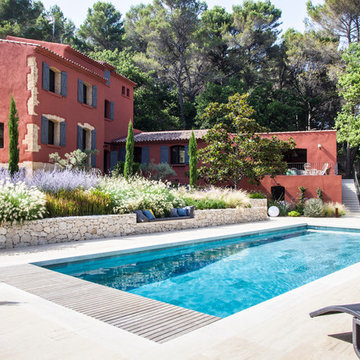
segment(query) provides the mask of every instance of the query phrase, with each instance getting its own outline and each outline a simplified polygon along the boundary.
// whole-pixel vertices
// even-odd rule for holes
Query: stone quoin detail
[[[30,115],[36,116],[37,114],[35,111],[35,106],[39,105],[38,96],[37,81],[38,83],[38,69],[35,57],[30,57],[27,59],[27,63],[30,68],[30,72],[27,76],[27,88],[31,93],[30,98],[29,98],[27,103],[28,113]]]

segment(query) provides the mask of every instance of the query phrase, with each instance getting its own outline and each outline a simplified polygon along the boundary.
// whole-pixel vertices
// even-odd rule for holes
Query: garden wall
[[[0,248],[12,248],[24,246],[76,241],[123,236],[127,235],[169,231],[221,225],[264,220],[267,219],[267,199],[251,199],[251,208],[204,210],[195,210],[195,217],[191,219],[174,220],[144,223],[136,223],[136,214],[88,216],[57,218],[52,218],[33,221],[22,224],[8,225],[7,224],[0,227]]]

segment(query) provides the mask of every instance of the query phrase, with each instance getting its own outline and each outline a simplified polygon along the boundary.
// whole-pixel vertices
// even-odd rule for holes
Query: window
[[[110,101],[106,100],[105,99],[104,110],[104,117],[110,119]]]
[[[42,81],[43,89],[60,95],[66,97],[67,95],[67,72],[62,71],[62,72],[55,68],[50,68],[47,63],[43,62],[42,77]]]
[[[54,122],[49,120],[48,123],[48,144],[53,145],[55,144],[55,126]]]
[[[95,108],[97,107],[97,87],[84,82],[80,79],[78,79],[78,101],[81,103],[89,105]]]
[[[129,98],[130,94],[130,91],[128,87],[126,91],[127,91],[127,95]]]
[[[50,69],[49,72],[49,91],[56,93],[55,92],[55,73],[54,71]]]
[[[88,149],[87,144],[88,146],[87,136],[88,138],[88,131],[84,128],[82,128],[82,133],[83,131],[82,138],[82,149],[84,150]]]
[[[294,150],[290,150],[284,154],[284,161],[286,161],[288,163],[306,163],[307,161],[307,149],[292,149]]]
[[[122,95],[125,95],[125,86],[122,86]]]
[[[171,163],[174,164],[185,164],[185,146],[179,145],[180,146],[175,146],[171,147]]]
[[[51,115],[41,116],[41,143],[46,144],[55,145],[64,147],[66,144],[66,124],[64,120],[59,121],[58,119],[54,119]]]
[[[142,161],[142,148],[140,147],[134,147],[134,162],[139,163],[143,162]]]
[[[88,104],[88,86],[85,84],[83,84],[83,101],[81,101],[85,104]]]
[[[0,123],[0,148],[4,148],[4,123]]]

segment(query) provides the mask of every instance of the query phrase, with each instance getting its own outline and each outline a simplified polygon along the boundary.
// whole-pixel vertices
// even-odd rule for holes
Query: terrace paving
[[[360,263],[354,265],[243,311],[161,344],[154,342],[55,303],[0,281],[0,359],[97,359],[101,358],[108,359],[223,359],[356,359],[349,335],[351,331],[351,317],[343,314],[311,319],[308,313],[326,305],[356,302],[360,302]],[[306,222],[315,225],[336,226],[350,228],[360,228],[359,219],[349,217],[340,219],[295,219],[281,218],[265,222],[209,228],[122,238],[49,245],[30,248],[0,251],[0,276],[6,272],[6,266],[23,265],[31,262],[92,254],[153,246],[162,246],[176,242],[233,234]]]

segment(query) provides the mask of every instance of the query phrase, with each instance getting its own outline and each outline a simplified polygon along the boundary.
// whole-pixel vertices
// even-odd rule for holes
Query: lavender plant
[[[34,186],[40,190],[49,193],[55,193],[63,190],[68,191],[79,189],[87,190],[96,187],[100,181],[100,177],[94,173],[88,172],[81,170],[54,170],[50,172],[43,170],[38,170],[33,174],[32,178],[27,179],[26,182],[29,186]]]

